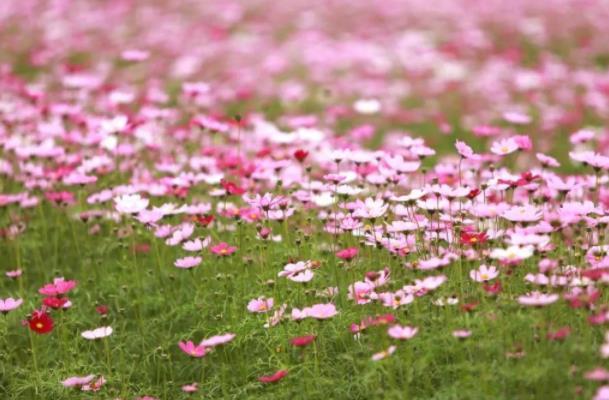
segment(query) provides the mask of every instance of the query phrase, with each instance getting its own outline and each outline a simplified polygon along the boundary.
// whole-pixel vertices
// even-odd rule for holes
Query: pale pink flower
[[[545,306],[554,303],[561,297],[557,294],[547,294],[535,291],[528,294],[524,295],[518,297],[518,303],[522,305],[529,306]]]
[[[247,306],[248,311],[255,313],[265,313],[269,311],[273,308],[274,301],[273,298],[267,298],[263,296],[256,299],[250,301]]]
[[[470,330],[460,329],[459,330],[455,330],[452,332],[452,336],[459,339],[464,339],[470,337],[472,333]]]
[[[397,348],[395,345],[390,346],[385,350],[374,354],[371,358],[374,361],[379,361],[388,357],[394,353]]]
[[[387,331],[389,336],[395,339],[403,340],[407,340],[412,338],[418,333],[418,328],[409,326],[392,325]]]
[[[189,269],[197,266],[201,264],[202,260],[202,257],[196,256],[188,256],[186,257],[177,259],[174,263],[175,267],[185,269]]]
[[[516,151],[520,148],[517,142],[512,138],[508,138],[506,139],[502,139],[494,142],[491,147],[491,152],[497,155],[502,156],[508,155]]]
[[[16,309],[22,304],[23,300],[21,299],[16,299],[9,297],[10,298],[2,299],[0,297],[0,313],[8,313],[8,312]]]
[[[81,333],[81,336],[86,339],[90,340],[94,340],[104,338],[110,336],[113,332],[113,331],[112,327],[106,326],[108,327],[102,327],[91,330],[85,331]]]
[[[199,344],[205,347],[214,347],[220,345],[225,344],[231,341],[235,338],[236,335],[232,333],[227,333],[225,334],[213,336],[207,339],[202,340]]]
[[[64,387],[80,387],[91,382],[95,377],[95,375],[90,374],[92,375],[82,376],[73,376],[68,378],[61,382]]]
[[[470,270],[470,278],[477,282],[484,282],[489,281],[495,279],[499,275],[499,271],[493,266],[482,265],[476,270]]]
[[[115,208],[119,213],[124,214],[134,214],[139,212],[147,208],[149,203],[149,200],[141,197],[139,194],[127,194],[114,198]]]

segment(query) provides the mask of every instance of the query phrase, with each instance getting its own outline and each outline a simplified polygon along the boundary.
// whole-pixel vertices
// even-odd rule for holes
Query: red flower
[[[48,307],[55,309],[57,309],[61,308],[68,302],[68,298],[64,297],[58,297],[53,296],[49,297],[45,297],[43,300],[43,304]]]
[[[467,196],[467,198],[471,199],[472,200],[476,197],[481,193],[481,190],[477,188],[475,188],[471,190]]]
[[[474,311],[477,307],[479,303],[475,302],[471,303],[466,303],[462,305],[461,306],[462,311],[466,312],[470,312]]]
[[[492,295],[495,295],[501,292],[502,290],[501,284],[499,280],[498,280],[491,284],[486,284],[488,283],[483,284],[483,289],[488,293]]]
[[[476,232],[472,231],[470,232],[466,231],[462,231],[460,235],[461,242],[462,244],[471,245],[475,245],[485,243],[487,239],[487,236],[485,232]]]
[[[285,377],[288,373],[288,371],[286,370],[280,370],[271,375],[264,376],[258,377],[258,381],[264,383],[271,383],[276,382],[280,380]]]
[[[312,343],[316,338],[316,335],[306,335],[302,336],[296,337],[290,340],[290,342],[293,346],[298,347],[305,347]]]
[[[34,311],[28,321],[30,329],[39,334],[45,334],[51,332],[53,329],[53,320],[47,312],[39,310],[34,310]]]
[[[109,310],[108,306],[104,305],[100,305],[95,308],[97,313],[101,315],[105,315],[108,314]]]
[[[293,155],[299,162],[303,162],[307,157],[309,154],[309,152],[302,149],[299,149],[295,151]]]
[[[229,195],[234,195],[239,196],[245,193],[247,191],[234,183],[226,180],[222,179],[220,183],[221,185],[226,191]]]
[[[201,226],[206,227],[214,221],[215,216],[211,214],[208,214],[204,215],[200,215],[195,217],[195,221],[201,225]]]

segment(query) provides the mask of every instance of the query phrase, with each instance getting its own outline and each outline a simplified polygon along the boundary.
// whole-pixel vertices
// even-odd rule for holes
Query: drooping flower
[[[225,334],[213,336],[207,339],[202,340],[199,344],[207,348],[213,347],[228,343],[234,339],[236,335],[232,333],[227,333]]]
[[[526,295],[518,296],[518,303],[522,305],[529,306],[535,306],[539,307],[544,306],[551,304],[555,302],[559,299],[559,294],[548,294],[535,291]]]
[[[104,338],[110,336],[113,332],[113,328],[109,326],[105,326],[107,327],[102,327],[91,330],[88,330],[81,333],[81,336],[86,339],[90,340],[94,340]]]
[[[180,341],[178,344],[181,350],[187,354],[193,357],[198,358],[205,356],[207,351],[206,347],[200,344],[196,345],[191,341],[184,342]]]
[[[271,375],[261,376],[257,380],[262,383],[272,383],[277,382],[284,378],[286,375],[287,377],[288,371],[286,370],[280,370]]]
[[[300,336],[290,339],[290,343],[292,346],[299,347],[305,347],[309,345],[314,342],[317,336],[315,335],[303,335],[305,336]]]
[[[395,345],[390,345],[387,349],[376,353],[370,358],[374,361],[379,361],[388,357],[394,353],[397,348]]]

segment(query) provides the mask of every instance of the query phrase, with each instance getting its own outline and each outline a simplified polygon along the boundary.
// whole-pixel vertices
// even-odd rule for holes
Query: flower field
[[[64,0],[0,1],[0,400],[99,399],[458,399],[609,399],[609,101],[609,3],[601,0],[444,0],[328,1]]]

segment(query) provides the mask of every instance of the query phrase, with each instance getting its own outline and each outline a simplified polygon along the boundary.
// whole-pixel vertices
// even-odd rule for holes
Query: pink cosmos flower
[[[10,298],[2,299],[0,297],[0,313],[4,313],[4,314],[8,313],[8,312],[16,309],[22,304],[23,300],[21,299],[16,299],[9,297]]]
[[[521,305],[530,306],[545,306],[554,303],[561,297],[557,294],[547,294],[535,291],[525,295],[519,296],[518,301]]]
[[[542,211],[533,206],[515,206],[501,213],[501,217],[513,222],[533,222],[537,221],[541,219],[543,215]]]
[[[389,336],[395,339],[403,340],[407,340],[412,338],[418,333],[418,328],[409,326],[394,325],[389,328],[387,332]]]
[[[218,244],[211,247],[210,250],[213,253],[220,256],[228,256],[234,253],[237,249],[237,247],[231,246],[228,243],[222,242]]]
[[[405,293],[403,290],[399,290],[395,292],[386,292],[378,294],[378,300],[380,300],[384,306],[389,307],[396,309],[401,306],[412,303],[414,300],[414,295]]]
[[[200,358],[206,355],[207,350],[206,347],[200,344],[196,345],[191,341],[184,342],[180,341],[179,344],[180,349],[187,354],[191,356],[196,358]]]
[[[455,143],[455,148],[456,146],[457,151],[463,158],[475,160],[480,158],[480,156],[474,152],[472,148],[464,142],[459,140],[458,139]]]
[[[349,292],[347,297],[352,300],[354,300],[358,304],[366,304],[372,301],[375,287],[372,283],[366,282],[356,282],[348,287]]]
[[[58,278],[55,278],[52,283],[47,284],[39,289],[39,293],[46,296],[56,296],[63,295],[67,293],[73,289],[76,285],[76,281],[70,280],[66,280],[62,277]]]
[[[305,309],[307,316],[317,319],[327,319],[332,317],[338,314],[338,312],[334,304],[330,303],[325,304],[317,304]]]
[[[309,260],[305,261],[301,261],[294,263],[290,263],[285,265],[283,270],[278,273],[278,277],[285,277],[295,282],[307,282],[311,280],[314,276],[312,269],[314,267],[314,263]]]
[[[197,266],[201,264],[202,260],[202,257],[196,256],[190,256],[186,257],[177,259],[174,263],[175,267],[185,269],[189,269]]]
[[[491,152],[497,155],[502,156],[508,155],[516,151],[520,148],[516,140],[512,138],[508,138],[500,140],[494,142],[491,147]]]
[[[477,282],[484,282],[489,281],[495,279],[499,275],[499,271],[493,266],[482,265],[476,270],[470,270],[470,278]]]
[[[255,313],[265,313],[272,309],[274,302],[273,298],[260,297],[250,301],[247,306],[248,311]]]
[[[354,247],[350,247],[352,248],[346,248],[341,250],[336,253],[336,256],[341,259],[346,261],[350,261],[356,257],[358,253],[358,249]]]

